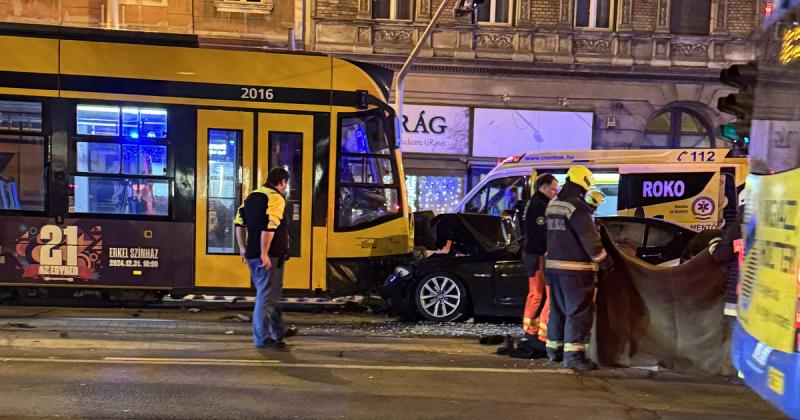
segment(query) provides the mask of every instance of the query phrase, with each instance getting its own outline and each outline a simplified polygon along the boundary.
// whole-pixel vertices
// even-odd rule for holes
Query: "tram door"
[[[257,154],[257,169],[256,176],[260,183],[266,180],[268,171],[275,167],[282,167],[288,170],[290,176],[286,192],[286,209],[283,221],[289,224],[289,233],[291,241],[289,259],[286,263],[284,277],[284,289],[311,289],[311,209],[312,191],[313,117],[308,115],[269,113],[260,113],[258,117]]]
[[[197,137],[197,187],[195,258],[195,283],[197,287],[250,288],[249,274],[246,265],[241,261],[233,223],[234,215],[243,199],[255,185],[263,184],[270,168],[280,166],[289,170],[290,178],[287,193],[287,210],[284,214],[290,225],[291,246],[290,257],[285,266],[284,287],[291,289],[310,289],[311,241],[310,213],[313,124],[313,117],[305,115],[209,110],[198,110]]]

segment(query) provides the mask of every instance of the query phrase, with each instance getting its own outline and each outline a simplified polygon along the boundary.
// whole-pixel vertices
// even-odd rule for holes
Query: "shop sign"
[[[465,107],[457,107],[422,105],[404,105],[404,114],[402,124],[403,128],[401,148],[403,152],[437,154],[448,154],[465,155],[469,153],[469,109]]]
[[[526,152],[577,150],[590,150],[592,145],[593,113],[587,112],[545,111],[510,109],[497,109],[475,108],[474,120],[473,156],[502,158]]]

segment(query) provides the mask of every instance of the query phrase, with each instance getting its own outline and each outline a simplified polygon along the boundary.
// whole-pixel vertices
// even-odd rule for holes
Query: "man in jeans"
[[[285,348],[285,331],[281,314],[278,306],[282,291],[283,267],[285,256],[288,255],[289,241],[288,229],[286,223],[282,222],[285,206],[285,194],[289,177],[288,171],[282,168],[272,168],[269,173],[265,185],[251,192],[246,198],[240,207],[235,218],[236,234],[241,256],[248,266],[252,282],[256,289],[256,299],[252,322],[254,345],[258,348],[272,346],[276,348]]]

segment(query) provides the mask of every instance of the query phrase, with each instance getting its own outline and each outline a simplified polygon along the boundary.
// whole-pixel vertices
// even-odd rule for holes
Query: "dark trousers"
[[[550,286],[551,300],[547,334],[547,347],[550,354],[563,352],[565,361],[576,360],[583,360],[585,356],[585,344],[590,335],[593,322],[593,313],[594,273],[581,271],[558,272],[546,271],[547,282]]]

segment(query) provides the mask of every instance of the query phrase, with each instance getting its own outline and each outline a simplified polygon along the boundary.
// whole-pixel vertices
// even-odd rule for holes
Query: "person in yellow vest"
[[[283,221],[285,202],[284,195],[288,184],[289,172],[282,168],[274,168],[268,174],[266,184],[249,193],[238,210],[234,220],[237,240],[242,258],[249,268],[252,282],[256,290],[256,300],[252,319],[253,341],[257,348],[271,347],[284,348],[286,331],[278,304],[282,293],[282,273],[284,261],[289,252],[289,239],[287,221]]]

